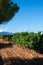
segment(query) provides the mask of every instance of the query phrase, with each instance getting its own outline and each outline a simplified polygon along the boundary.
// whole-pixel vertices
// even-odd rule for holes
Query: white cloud
[[[7,29],[0,29],[0,32],[7,31]]]

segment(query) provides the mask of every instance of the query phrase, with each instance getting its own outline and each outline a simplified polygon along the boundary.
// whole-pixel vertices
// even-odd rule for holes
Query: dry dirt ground
[[[8,41],[5,42],[4,40],[2,44],[2,42],[0,42],[0,65],[43,65],[43,54],[41,54],[33,50],[20,47],[16,44],[14,42],[14,45],[11,45],[6,42]]]

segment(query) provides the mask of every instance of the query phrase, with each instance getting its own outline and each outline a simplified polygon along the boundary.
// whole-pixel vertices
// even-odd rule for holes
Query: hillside
[[[0,35],[13,35],[13,33],[5,31],[1,32],[0,31]]]

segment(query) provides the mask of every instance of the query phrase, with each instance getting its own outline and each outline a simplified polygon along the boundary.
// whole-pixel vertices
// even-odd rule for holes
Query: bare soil
[[[1,40],[0,45],[0,65],[43,65],[43,54],[41,54],[31,49],[26,49],[28,48],[19,47],[15,42],[14,45],[11,45],[6,42],[8,41],[3,41],[3,44]],[[6,43],[7,43],[7,44],[6,45]]]

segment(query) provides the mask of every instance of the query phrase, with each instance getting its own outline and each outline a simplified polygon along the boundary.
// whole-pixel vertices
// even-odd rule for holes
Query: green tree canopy
[[[13,16],[17,13],[19,9],[18,5],[10,0],[0,0],[0,24],[3,24],[1,23],[6,22],[12,19]]]

